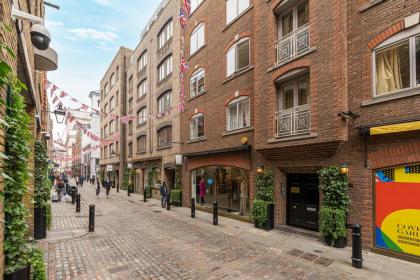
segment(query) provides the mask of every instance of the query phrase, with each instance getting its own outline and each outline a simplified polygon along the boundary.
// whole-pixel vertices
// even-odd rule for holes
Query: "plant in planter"
[[[338,167],[332,166],[333,167],[324,168],[319,171],[320,181],[320,185],[319,187],[323,195],[322,205],[320,211],[319,220],[320,218],[320,231],[322,236],[328,245],[332,245],[338,247],[345,247],[347,242],[346,217],[350,201],[348,194],[348,179],[346,174],[341,174]]]
[[[31,264],[31,280],[46,280],[47,278],[47,273],[46,268],[44,262],[44,256],[42,251],[38,248],[33,248],[31,252],[30,260]]]
[[[170,196],[171,204],[173,204],[176,206],[181,206],[182,204],[182,192],[181,187],[182,171],[181,167],[177,166],[175,172],[175,180],[174,189],[171,191]]]
[[[156,170],[154,169],[152,169],[148,171],[147,180],[146,194],[148,198],[151,198],[152,196],[152,191],[154,179],[156,175]]]
[[[265,171],[267,172],[258,173],[256,179],[256,195],[253,204],[252,215],[255,222],[255,227],[262,228],[268,230],[273,229],[274,227],[274,176],[272,171]]]
[[[28,232],[28,228],[26,223],[28,212],[23,202],[24,195],[27,191],[27,185],[29,177],[28,163],[31,152],[30,145],[32,138],[31,133],[29,128],[30,118],[25,109],[26,107],[21,91],[26,87],[15,77],[10,75],[7,80],[2,76],[1,87],[7,87],[8,98],[7,99],[7,113],[2,123],[3,127],[6,132],[6,154],[0,154],[4,161],[4,168],[1,174],[5,181],[4,192],[4,210],[5,216],[4,239],[4,248],[6,271],[5,279],[28,279],[30,269],[29,262],[29,250],[26,237]],[[2,82],[9,81],[6,85]]]

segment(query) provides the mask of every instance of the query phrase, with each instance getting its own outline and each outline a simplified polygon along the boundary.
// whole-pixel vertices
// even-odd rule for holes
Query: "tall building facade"
[[[85,173],[87,178],[92,178],[93,176],[97,177],[99,169],[100,153],[99,143],[95,142],[88,141],[86,146],[85,144],[83,148],[83,153],[84,161],[86,164],[86,169]],[[94,135],[100,135],[100,115],[96,112],[100,110],[100,91],[91,91],[89,95],[91,101],[90,108],[91,106],[91,111],[90,115],[91,119],[90,123],[91,131]]]
[[[134,51],[130,66],[127,73],[127,114],[136,117],[129,121],[127,132],[127,161],[132,164],[136,174],[135,190],[142,192],[149,178],[153,186],[152,190],[154,197],[159,197],[158,181],[165,182],[172,189],[175,179],[175,156],[180,153],[180,114],[178,110],[179,96],[179,89],[180,29],[177,18],[179,12],[180,4],[179,0],[164,0],[160,4],[141,35],[140,42]]]
[[[126,129],[125,125],[121,124],[121,120],[120,116],[126,115],[126,80],[127,70],[133,51],[122,46],[117,53],[102,79],[100,84],[101,92],[101,97],[100,101],[101,113],[100,125],[101,129],[101,138],[108,143],[101,148],[100,166],[106,172],[106,176],[110,179],[114,187],[118,187],[122,185],[123,179],[123,171],[127,161],[126,152]]]

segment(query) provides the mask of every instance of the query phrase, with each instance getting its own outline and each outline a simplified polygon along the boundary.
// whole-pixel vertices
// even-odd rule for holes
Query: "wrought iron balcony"
[[[310,111],[307,106],[302,106],[290,110],[280,111],[276,113],[276,138],[286,137],[290,136],[301,135],[310,133]]]
[[[308,24],[307,24],[294,31],[276,42],[277,61],[276,64],[278,65],[294,58],[310,50],[310,29]]]

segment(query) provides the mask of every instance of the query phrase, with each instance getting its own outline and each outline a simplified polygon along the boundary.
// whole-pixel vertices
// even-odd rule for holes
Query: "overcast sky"
[[[59,60],[58,69],[48,73],[48,79],[65,91],[88,104],[88,95],[91,90],[98,90],[101,78],[121,45],[133,49],[138,43],[140,33],[154,12],[161,0],[133,0],[129,1],[117,0],[51,0],[51,2],[60,6],[59,11],[46,6],[46,25],[52,36],[51,46],[57,51]],[[68,106],[74,104],[64,104]]]

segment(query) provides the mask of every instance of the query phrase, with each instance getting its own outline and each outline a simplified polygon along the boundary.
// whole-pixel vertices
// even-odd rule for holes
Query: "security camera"
[[[51,139],[51,135],[48,133],[47,132],[44,136],[45,140],[50,140]]]
[[[34,24],[31,29],[31,32],[30,30],[32,44],[38,49],[40,50],[44,50],[48,49],[51,39],[50,33],[48,31],[43,25],[39,24]]]

